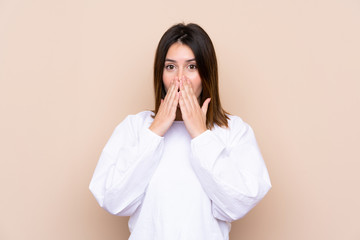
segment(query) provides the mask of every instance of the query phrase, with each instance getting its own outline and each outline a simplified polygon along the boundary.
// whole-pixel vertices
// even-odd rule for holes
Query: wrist
[[[193,139],[199,136],[204,133],[207,129],[208,128],[203,128],[197,131],[192,134],[190,134],[192,139]]]
[[[159,121],[156,119],[155,119],[150,126],[149,129],[150,130],[161,137],[163,137],[167,131],[170,126],[168,122],[160,121]]]
[[[162,133],[162,131],[158,128],[155,126],[154,127],[152,123],[149,128],[149,130],[150,130],[157,135],[161,137],[163,137],[164,133]]]

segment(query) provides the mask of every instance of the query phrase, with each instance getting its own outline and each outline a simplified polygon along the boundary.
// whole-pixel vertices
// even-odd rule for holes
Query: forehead
[[[177,60],[178,61],[184,60],[195,59],[194,54],[190,47],[182,43],[177,42],[173,44],[172,44],[169,49],[166,56],[167,59]]]

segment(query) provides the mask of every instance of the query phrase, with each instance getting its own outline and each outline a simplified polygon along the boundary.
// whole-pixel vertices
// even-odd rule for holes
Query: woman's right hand
[[[175,78],[171,83],[169,87],[166,95],[164,101],[162,98],[161,100],[161,104],[152,124],[150,125],[149,129],[159,136],[164,136],[164,135],[171,126],[174,121],[176,117],[176,113],[179,100],[179,81]]]

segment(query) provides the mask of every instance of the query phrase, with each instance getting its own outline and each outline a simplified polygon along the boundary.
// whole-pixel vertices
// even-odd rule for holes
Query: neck
[[[176,112],[176,116],[175,121],[182,121],[183,120],[182,117],[181,111],[179,107],[178,107]]]

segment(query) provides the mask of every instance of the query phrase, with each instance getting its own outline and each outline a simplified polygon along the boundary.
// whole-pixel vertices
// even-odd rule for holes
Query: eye
[[[187,67],[191,70],[196,70],[197,69],[197,65],[193,64],[191,64]]]
[[[175,65],[171,64],[169,64],[164,67],[168,70],[174,70],[175,69]]]

